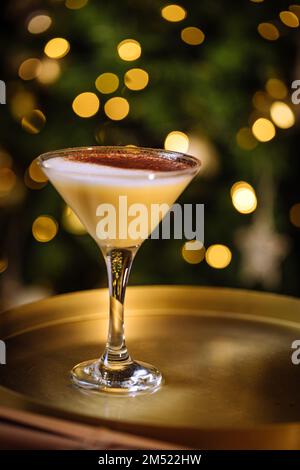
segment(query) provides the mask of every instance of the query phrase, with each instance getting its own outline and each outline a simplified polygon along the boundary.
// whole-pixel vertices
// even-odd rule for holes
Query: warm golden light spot
[[[5,167],[10,168],[12,165],[12,158],[10,154],[4,149],[0,147],[0,167]]]
[[[192,240],[192,241],[187,242],[183,245],[182,250],[182,256],[185,261],[191,264],[197,264],[199,263],[204,259],[205,255],[205,250],[204,246],[200,242],[196,240]]]
[[[172,22],[178,22],[183,20],[186,16],[186,12],[184,8],[176,4],[171,4],[162,8],[161,13],[162,17],[166,20]]]
[[[231,251],[230,250],[227,246],[220,244],[214,244],[216,245],[211,245],[206,251],[205,255],[206,261],[211,267],[218,269],[222,269],[226,267],[230,264],[232,257]]]
[[[24,61],[20,66],[18,72],[20,78],[24,80],[31,80],[37,77],[41,69],[41,62],[39,59],[33,58],[29,58]]]
[[[126,61],[132,61],[138,59],[141,55],[142,49],[141,51],[141,46],[139,42],[133,39],[125,39],[118,44],[117,49],[120,58]]]
[[[42,182],[38,182],[32,179],[29,173],[29,168],[27,168],[24,175],[24,182],[25,184],[29,189],[36,190],[42,189],[47,183],[47,181]]]
[[[63,213],[62,218],[62,223],[65,229],[69,232],[76,235],[81,235],[86,233],[86,229],[77,216],[70,207],[66,206]]]
[[[32,233],[35,239],[40,242],[48,242],[53,239],[56,235],[58,230],[58,225],[55,219],[49,216],[44,215],[36,218],[32,226]]]
[[[147,85],[149,81],[149,77],[148,73],[144,70],[139,68],[134,68],[129,70],[125,73],[124,80],[125,84],[129,89],[134,90],[140,90],[144,89]]]
[[[0,273],[2,273],[7,269],[8,265],[8,260],[6,258],[2,258],[1,260],[0,258]]]
[[[262,112],[266,112],[269,111],[271,101],[269,97],[266,93],[261,91],[257,91],[254,95],[252,99],[253,106],[258,110]]]
[[[286,103],[278,101],[277,101],[272,104],[270,111],[271,117],[276,126],[280,128],[285,129],[292,127],[295,123],[295,118],[294,114],[292,110]]]
[[[63,57],[68,53],[70,49],[70,45],[68,41],[66,39],[62,38],[54,38],[47,42],[47,43],[44,49],[45,54],[50,58],[55,59],[59,59]]]
[[[270,41],[274,41],[278,39],[279,37],[279,32],[276,26],[271,23],[260,23],[257,28],[260,35],[265,39]]]
[[[279,99],[284,99],[287,95],[288,91],[286,85],[280,80],[275,78],[271,78],[267,81],[266,85],[266,89],[268,93],[272,98]]]
[[[175,151],[184,153],[188,151],[189,143],[189,137],[184,133],[180,131],[171,131],[167,136],[164,143],[164,148],[167,150]]]
[[[44,172],[42,170],[38,163],[38,159],[34,159],[31,163],[28,170],[30,178],[34,181],[38,183],[44,183],[48,181],[48,179]]]
[[[99,99],[95,93],[85,92],[80,94],[73,100],[72,107],[74,112],[79,116],[83,118],[88,118],[94,116],[98,112],[100,105]]]
[[[261,3],[265,0],[249,0],[252,1],[254,3]]]
[[[236,138],[237,143],[242,149],[246,150],[250,150],[254,149],[257,145],[257,141],[254,137],[252,133],[250,128],[246,127],[240,129],[237,133]]]
[[[231,189],[231,196],[233,205],[237,211],[244,214],[248,214],[254,212],[257,206],[257,199],[254,188],[249,184],[243,181],[241,181],[234,184]]]
[[[231,197],[233,196],[234,192],[238,190],[238,189],[245,188],[249,188],[254,190],[252,186],[248,183],[244,181],[239,181],[235,183],[234,183],[231,188],[230,191]]]
[[[34,96],[29,92],[25,91],[19,91],[12,97],[10,105],[12,115],[18,120],[32,111],[36,105],[36,101]]]
[[[22,181],[16,178],[15,183],[12,187],[10,191],[1,194],[1,190],[0,193],[0,207],[7,208],[4,210],[8,210],[9,208],[20,204],[23,203],[26,198],[26,190],[23,184],[22,185]]]
[[[119,85],[119,79],[117,75],[113,73],[106,72],[98,76],[95,82],[95,85],[98,91],[104,94],[107,94],[115,92],[118,89]]]
[[[293,28],[297,28],[299,25],[299,20],[296,14],[291,11],[284,11],[280,12],[279,16],[283,24],[284,24],[289,27]]]
[[[88,1],[89,0],[65,0],[65,6],[68,8],[73,10],[77,10],[82,8],[87,5]]]
[[[128,114],[130,109],[128,101],[124,98],[120,97],[115,97],[111,98],[105,103],[104,108],[105,113],[110,119],[115,120],[121,120],[125,118]]]
[[[254,123],[252,127],[252,131],[257,140],[261,142],[267,142],[271,140],[275,137],[276,132],[275,128],[273,124],[269,119],[263,118],[258,118]]]
[[[299,20],[300,18],[300,5],[296,5],[294,4],[289,6],[289,10],[293,12],[297,17]]]
[[[23,129],[29,133],[35,134],[39,133],[44,126],[46,122],[46,118],[42,111],[38,110],[39,109],[34,109],[28,114],[22,118],[21,123]]]
[[[42,60],[39,70],[37,78],[38,81],[43,84],[50,84],[54,82],[59,78],[61,71],[59,63],[55,60],[46,58]]]
[[[3,197],[10,193],[15,186],[16,182],[16,176],[14,172],[9,168],[0,168],[0,197]]]
[[[47,15],[43,14],[38,14],[40,15],[36,15],[29,20],[27,27],[29,32],[33,34],[39,34],[45,32],[51,26],[52,22],[51,18]]]
[[[248,124],[252,131],[252,127],[254,123],[257,119],[261,117],[261,113],[256,110],[252,110],[254,111],[251,111],[248,117]]]
[[[181,32],[181,39],[186,43],[190,45],[199,45],[204,42],[205,36],[205,35],[199,28],[195,27],[186,27],[188,28],[184,28]]]
[[[293,225],[299,228],[300,228],[300,203],[295,203],[291,208],[289,214],[290,220]]]

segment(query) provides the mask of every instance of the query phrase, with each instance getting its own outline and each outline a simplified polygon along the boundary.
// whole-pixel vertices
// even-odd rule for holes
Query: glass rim
[[[134,173],[126,174],[126,173],[118,175],[118,178],[130,179],[145,178],[145,172],[149,175],[155,174],[155,177],[162,178],[167,178],[177,176],[181,176],[189,174],[196,174],[199,170],[202,162],[196,157],[180,152],[157,148],[116,146],[82,146],[80,147],[73,147],[60,149],[47,152],[41,154],[37,157],[37,161],[41,168],[45,168],[44,164],[47,160],[64,155],[67,157],[67,154],[80,151],[90,151],[101,150],[107,153],[111,151],[119,151],[124,153],[133,154],[140,152],[147,154],[151,154],[160,157],[170,159],[176,159],[180,158],[189,162],[193,162],[193,165],[182,170],[159,171],[144,169],[136,169]],[[58,173],[65,173],[78,176],[78,172],[66,171],[62,171],[47,167],[48,170]],[[83,176],[95,176],[90,171],[80,174]],[[111,178],[110,174],[105,174],[100,176],[103,178]],[[142,174],[138,172],[143,172]]]

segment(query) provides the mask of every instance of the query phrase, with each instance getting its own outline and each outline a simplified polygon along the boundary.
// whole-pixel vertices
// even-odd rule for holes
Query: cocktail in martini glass
[[[159,388],[162,382],[162,376],[159,370],[151,365],[132,359],[127,350],[124,331],[124,301],[126,288],[133,259],[139,247],[155,228],[167,210],[162,211],[159,218],[153,218],[152,210],[153,206],[171,207],[179,196],[199,170],[200,163],[198,159],[179,153],[156,149],[121,147],[86,147],[66,149],[50,152],[39,156],[39,164],[49,179],[68,205],[72,208],[102,251],[107,267],[110,301],[109,328],[106,346],[101,358],[86,361],[75,366],[71,372],[72,381],[79,387],[121,395],[135,395],[139,393],[152,392]],[[130,226],[129,220],[142,207],[143,211],[135,225],[136,231]]]

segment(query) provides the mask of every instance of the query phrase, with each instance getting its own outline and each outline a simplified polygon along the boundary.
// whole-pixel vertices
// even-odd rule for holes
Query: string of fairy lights
[[[253,107],[248,124],[237,131],[236,142],[243,151],[252,151],[258,144],[268,142],[276,137],[277,129],[288,129],[295,124],[295,113],[288,99],[288,88],[280,77],[272,77],[267,80],[264,90],[259,90],[254,94],[252,102]],[[140,91],[146,88],[150,81],[149,72],[136,66],[128,69],[122,78],[110,71],[104,71],[94,79],[95,91],[83,91],[73,98],[71,106],[74,113],[80,118],[87,119],[93,117],[102,109],[106,117],[113,121],[121,121],[130,114],[130,102],[125,98],[117,94],[122,82],[129,90]],[[53,37],[44,44],[42,58],[30,57],[25,59],[19,64],[18,75],[23,84],[34,79],[43,86],[51,85],[59,79],[62,73],[62,59],[72,52],[70,42],[64,37]],[[23,130],[31,134],[38,134],[46,124],[46,116],[38,106],[34,94],[23,87],[16,91],[10,102],[10,110],[13,117],[20,122]],[[191,250],[184,244],[181,251],[183,259],[189,264],[197,264],[204,260],[213,268],[218,269],[226,268],[231,263],[232,255],[230,248],[222,244],[215,244],[207,247],[195,244],[197,249]],[[258,34],[266,41],[277,41],[286,29],[299,27],[300,13],[300,5],[292,5],[285,11],[281,11],[276,20],[259,23],[257,29]],[[258,202],[255,190],[247,181],[237,181],[232,185],[230,192],[233,208],[241,214],[251,214],[256,210]],[[12,167],[11,157],[2,149],[0,153],[0,204],[3,205],[17,185],[17,179]],[[59,231],[59,224],[52,216],[42,214],[34,220],[32,226],[32,234],[37,242],[45,243],[53,239]],[[117,58],[129,63],[137,61],[143,53],[142,46],[139,41],[133,38],[125,38],[116,46]],[[191,140],[189,134],[180,130],[173,130],[164,138],[164,149],[188,153],[191,149]],[[48,13],[33,12],[26,22],[28,34],[40,35],[48,31],[54,22]],[[24,177],[25,186],[35,191],[42,188],[49,182],[34,160],[26,171]],[[201,46],[206,40],[205,33],[197,26],[188,24],[178,31],[178,35],[184,43],[190,46]],[[173,23],[188,22],[188,11],[178,4],[167,4],[161,10],[161,19]],[[81,235],[87,232],[73,211],[67,205],[62,214],[61,225],[72,234]],[[64,6],[71,10],[79,10],[88,5],[88,0],[64,0]],[[290,222],[300,228],[300,201],[290,209]],[[0,260],[0,273],[5,271],[8,265],[7,258]],[[249,0],[253,3],[262,3],[264,0]],[[197,156],[197,147],[193,153]]]

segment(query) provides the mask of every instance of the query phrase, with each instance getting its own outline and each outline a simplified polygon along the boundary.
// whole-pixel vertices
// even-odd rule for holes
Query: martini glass
[[[175,201],[199,170],[200,163],[198,159],[179,153],[156,149],[121,147],[85,147],[65,149],[47,153],[39,156],[39,163],[42,169],[59,193],[76,214],[98,245],[104,257],[107,268],[110,301],[108,338],[102,357],[83,362],[75,366],[71,372],[71,379],[78,387],[119,395],[135,395],[139,393],[153,392],[159,388],[162,382],[162,375],[154,366],[132,359],[128,352],[125,341],[124,324],[124,302],[127,283],[133,260],[139,247],[167,212],[166,208],[162,212],[158,221],[153,222],[151,210],[153,204],[171,207]],[[146,215],[141,223],[146,229],[135,233],[124,231],[124,226],[128,225],[129,216],[123,205],[126,201],[126,209],[141,203],[146,210]],[[103,214],[102,209],[114,208],[117,215],[115,225],[109,234],[104,233],[104,225],[99,225],[99,215]],[[121,225],[124,233],[120,235]]]

